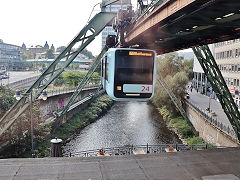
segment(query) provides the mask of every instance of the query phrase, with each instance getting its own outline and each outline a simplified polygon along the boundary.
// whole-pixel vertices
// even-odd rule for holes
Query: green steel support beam
[[[192,48],[194,53],[202,67],[207,77],[209,82],[210,82],[212,87],[218,98],[229,120],[232,125],[235,132],[237,136],[238,140],[240,140],[240,114],[236,105],[230,93],[223,77],[219,69],[211,52],[208,46],[204,45],[205,46],[201,46]]]
[[[69,65],[83,49],[95,39],[95,38],[104,28],[116,15],[115,13],[107,12],[101,12],[96,14],[80,32],[69,44],[66,48],[55,60],[43,73],[37,80],[26,92],[27,93],[33,92],[33,101],[35,101],[41,94],[44,89],[55,79],[63,72],[65,68],[69,66]],[[29,99],[26,97],[22,97],[19,101],[15,103],[7,113],[1,118],[0,123],[0,136],[6,131],[29,106],[28,103]],[[65,60],[64,63],[60,63],[61,60]],[[58,64],[61,67],[56,68]]]
[[[92,75],[100,64],[101,62],[101,58],[105,53],[107,50],[107,48],[104,48],[98,56],[94,61],[91,67],[88,72],[82,80],[77,88],[71,97],[68,103],[61,112],[61,113],[55,122],[53,126],[55,127],[59,127],[57,126],[60,125],[64,115],[68,112],[68,110],[80,93],[88,81],[91,77]]]

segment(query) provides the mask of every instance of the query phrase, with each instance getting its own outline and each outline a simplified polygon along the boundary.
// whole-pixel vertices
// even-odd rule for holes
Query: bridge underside
[[[178,50],[201,45],[219,42],[222,41],[239,38],[240,36],[240,4],[239,0],[211,0],[213,1],[205,0],[178,0],[176,1],[168,1],[157,8],[147,17],[133,27],[127,34],[125,40],[127,45],[139,45],[139,48],[147,48],[156,50],[160,54],[166,53]]]

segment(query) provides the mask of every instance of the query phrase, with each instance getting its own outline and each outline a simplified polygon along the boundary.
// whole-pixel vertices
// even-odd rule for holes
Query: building
[[[31,47],[27,48],[24,42],[22,45],[22,48],[21,49],[23,53],[30,53],[34,54],[41,53],[45,53],[49,48],[49,44],[48,46],[47,40],[44,45],[45,46],[39,45],[34,46],[32,45]],[[55,49],[52,43],[51,49],[55,50]]]
[[[40,70],[49,66],[55,59],[46,59],[45,54],[46,53],[37,53],[36,58],[34,59],[30,59],[26,60],[26,61],[30,67],[37,69],[41,69]],[[80,54],[76,55],[78,56],[71,62],[71,64],[67,67],[71,69],[72,67],[72,65],[74,65],[76,70],[84,71],[88,71],[92,63],[93,59],[90,59],[86,56],[80,53]],[[61,53],[57,52],[53,54],[55,55],[55,58]],[[61,63],[65,63],[65,59],[63,59],[59,62]]]
[[[211,95],[213,99],[215,97],[215,93],[212,91],[211,86],[207,79],[203,70],[195,55],[194,54],[193,69],[193,77],[192,84],[195,89],[199,92],[209,96],[211,93]],[[213,45],[208,45],[211,51],[213,55],[214,53]]]
[[[4,43],[3,40],[0,40],[0,63],[1,67],[5,67],[6,69],[13,70],[22,70],[24,62],[22,59],[21,47],[20,46]]]
[[[217,64],[223,76],[231,94],[234,100],[238,107],[240,106],[239,98],[240,82],[239,84],[240,78],[240,39],[234,39],[236,40],[231,40],[214,44],[214,56]]]
[[[72,63],[76,63],[79,64],[79,70],[82,71],[88,71],[90,67],[91,63],[92,65],[93,59],[90,59],[86,56],[80,53],[74,60]]]
[[[54,50],[52,51],[55,52],[55,48],[53,44],[52,45],[50,49]]]
[[[113,4],[106,7],[106,11],[109,12],[111,12],[118,13],[118,12],[120,9],[125,10],[127,10],[127,7],[130,6],[131,6],[131,0],[121,0]],[[106,43],[106,37],[109,35],[117,35],[117,34],[113,28],[112,26],[106,26],[102,32],[102,47],[103,49]],[[106,2],[109,0],[102,0],[102,2]]]

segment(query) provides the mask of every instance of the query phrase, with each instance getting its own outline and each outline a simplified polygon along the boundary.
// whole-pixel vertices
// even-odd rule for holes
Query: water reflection
[[[145,102],[116,102],[109,112],[104,116],[94,123],[93,123],[82,130],[81,133],[68,143],[64,148],[64,152],[75,152],[100,148],[121,146],[128,145],[155,144],[168,143],[172,143],[181,142],[175,134],[167,128],[165,123],[161,120],[153,106]]]

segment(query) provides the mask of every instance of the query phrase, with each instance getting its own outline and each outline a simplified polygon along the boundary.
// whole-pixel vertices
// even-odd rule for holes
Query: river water
[[[64,148],[64,152],[77,152],[87,150],[91,150],[95,149],[128,145],[146,145],[147,143],[151,145],[166,143],[181,143],[176,134],[168,129],[165,123],[161,118],[154,107],[150,104],[146,102],[115,102],[111,109],[105,115],[95,122],[91,124],[82,130],[80,134],[70,141]]]

